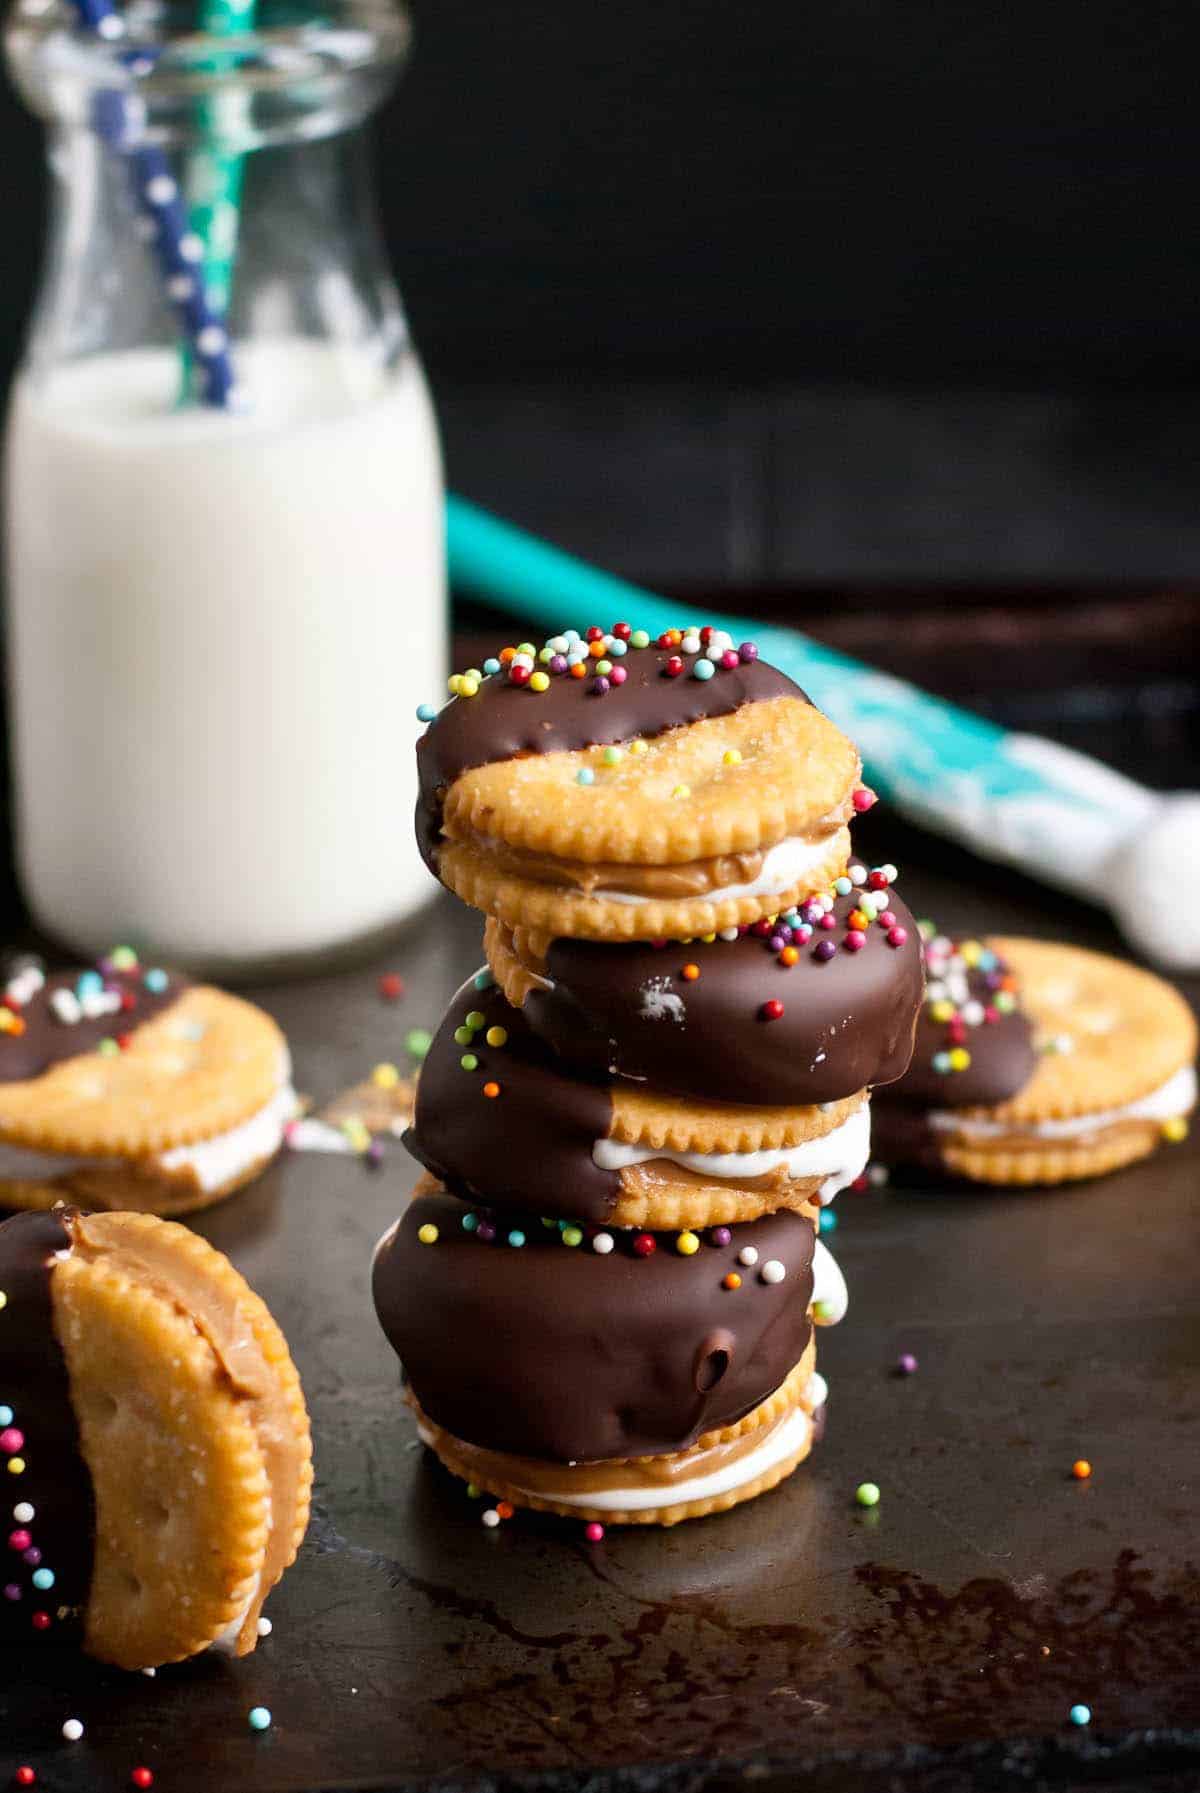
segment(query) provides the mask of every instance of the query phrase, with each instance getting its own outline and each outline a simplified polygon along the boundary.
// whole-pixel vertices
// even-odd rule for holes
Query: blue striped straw
[[[206,291],[202,267],[206,248],[200,236],[189,228],[187,213],[166,153],[157,146],[141,142],[140,106],[119,89],[97,93],[93,107],[93,124],[100,138],[127,160],[133,196],[138,209],[139,234],[154,248],[167,296],[178,316],[195,369],[194,394],[206,405],[221,408],[229,406],[235,386],[227,332]],[[124,35],[124,21],[109,0],[73,0],[84,29],[113,43]],[[139,54],[131,53],[127,60],[131,68],[142,73]]]

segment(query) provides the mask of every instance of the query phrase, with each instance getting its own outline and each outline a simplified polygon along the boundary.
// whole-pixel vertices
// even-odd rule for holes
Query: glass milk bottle
[[[26,355],[11,398],[6,458],[8,657],[20,876],[35,918],[49,934],[88,954],[125,939],[175,961],[221,973],[305,961],[387,930],[426,899],[430,887],[413,845],[415,707],[444,690],[445,587],[441,456],[429,395],[381,249],[365,153],[365,120],[389,89],[407,48],[407,21],[383,0],[332,0],[305,24],[242,0],[242,30],[220,38],[195,32],[196,10],[135,6],[87,31],[58,0],[23,0],[7,33],[8,60],[24,96],[49,120],[52,209],[45,270]]]

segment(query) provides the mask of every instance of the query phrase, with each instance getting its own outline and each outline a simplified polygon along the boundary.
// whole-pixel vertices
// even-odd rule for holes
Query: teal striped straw
[[[202,273],[209,306],[222,319],[229,309],[238,241],[245,157],[222,149],[219,145],[234,139],[246,122],[248,98],[239,92],[223,92],[205,99],[202,112],[208,141],[189,156],[185,183],[189,210],[189,227],[204,246]],[[230,39],[254,29],[256,0],[205,0],[201,15],[201,29],[209,38]],[[234,57],[208,56],[203,67],[217,73],[234,65]],[[191,357],[184,347],[184,396],[191,392]]]

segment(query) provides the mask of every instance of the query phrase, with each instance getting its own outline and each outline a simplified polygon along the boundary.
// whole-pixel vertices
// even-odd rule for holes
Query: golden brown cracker
[[[110,1057],[94,1051],[60,1061],[34,1080],[0,1083],[0,1143],[66,1155],[138,1159],[225,1133],[245,1122],[274,1098],[287,1074],[287,1045],[276,1023],[257,1006],[210,986],[193,986],[154,1019],[132,1030],[126,1049]]]
[[[703,1230],[711,1226],[744,1224],[784,1208],[816,1219],[822,1177],[790,1178],[783,1172],[741,1183],[710,1178],[658,1160],[620,1170],[620,1192],[605,1225],[654,1231]]]
[[[609,1137],[624,1143],[685,1152],[741,1154],[763,1150],[781,1150],[824,1137],[846,1123],[868,1099],[865,1089],[830,1104],[790,1108],[756,1107],[720,1103],[702,1104],[690,1100],[664,1097],[622,1081],[612,1087],[612,1120]]]
[[[624,1143],[683,1153],[740,1154],[764,1150],[781,1151],[824,1136],[846,1123],[869,1100],[865,1091],[824,1107],[751,1109],[732,1105],[706,1105],[664,1098],[620,1082],[612,1090],[613,1118],[610,1137]],[[617,1227],[643,1227],[652,1230],[694,1229],[745,1223],[782,1208],[805,1214],[815,1221],[826,1174],[791,1176],[783,1165],[758,1174],[727,1178],[653,1157],[641,1163],[624,1166],[619,1171],[619,1194],[609,1221]]]
[[[522,1009],[529,994],[545,984],[544,965],[549,939],[523,928],[515,930],[488,915],[484,929],[484,947],[488,965],[496,982],[513,1008]]]
[[[509,1502],[512,1506],[548,1512],[582,1522],[671,1526],[683,1521],[725,1511],[777,1486],[810,1454],[814,1437],[810,1425],[799,1448],[764,1472],[717,1495],[695,1500],[671,1500],[664,1489],[664,1500],[654,1507],[619,1510],[597,1506],[567,1504],[550,1496],[527,1491],[519,1479],[523,1460],[497,1452],[482,1452],[464,1444],[429,1420],[410,1394],[424,1436],[443,1465],[461,1479],[486,1488],[492,1498]],[[754,1448],[754,1434],[765,1433],[798,1407],[808,1415],[811,1409],[798,1391],[810,1381],[816,1357],[811,1345],[800,1365],[796,1366],[783,1385],[734,1427],[708,1434],[684,1452],[666,1453],[659,1461],[681,1477],[704,1472],[698,1459],[711,1450],[744,1441],[748,1450]],[[553,1465],[552,1474],[568,1487],[575,1466]],[[589,1465],[579,1465],[577,1470],[586,1475]]]
[[[941,1160],[952,1173],[979,1182],[1010,1186],[1049,1186],[1101,1176],[1150,1155],[1162,1141],[1162,1128],[1157,1122],[1124,1123],[1080,1140],[1031,1142],[1023,1148],[1003,1139],[990,1143],[971,1143],[951,1138],[940,1145]]]
[[[1076,947],[1016,937],[996,937],[986,943],[1006,961],[1020,982],[1021,1002],[1040,1039],[1068,1037],[1072,1049],[1044,1053],[1027,1085],[1008,1101],[993,1108],[962,1113],[1019,1127],[1052,1119],[1068,1119],[1122,1107],[1154,1092],[1197,1056],[1196,1020],[1184,999],[1166,981],[1126,961]]]
[[[795,906],[811,894],[827,889],[845,870],[850,850],[849,830],[839,825],[829,837],[822,854],[801,880],[770,896],[721,896],[716,893],[691,897],[649,898],[636,904],[571,890],[517,875],[503,867],[490,853],[466,841],[445,841],[440,848],[438,866],[441,881],[460,899],[512,928],[527,928],[548,938],[561,937],[613,941],[698,938],[731,926],[747,925]]]
[[[812,836],[848,819],[861,768],[856,748],[820,711],[796,697],[780,696],[669,730],[646,740],[640,753],[618,748],[619,761],[609,765],[606,748],[529,755],[476,767],[460,776],[445,795],[443,824],[450,838],[493,838],[511,847],[584,863],[677,864],[768,847],[790,836]],[[592,772],[594,783],[580,786],[579,771]]]

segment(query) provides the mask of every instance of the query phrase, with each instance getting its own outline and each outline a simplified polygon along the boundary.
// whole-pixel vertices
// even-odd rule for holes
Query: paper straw
[[[174,308],[196,368],[195,393],[207,406],[229,406],[234,389],[234,375],[224,323],[209,301],[202,273],[204,243],[190,227],[167,154],[160,148],[142,141],[142,101],[122,90],[99,91],[93,102],[93,124],[99,136],[127,162],[132,193],[138,209],[138,232],[154,250],[161,270],[166,296]],[[83,28],[110,42],[124,36],[124,22],[109,0],[74,0]],[[130,66],[136,68],[138,57],[131,53]]]
[[[189,227],[204,243],[203,273],[208,301],[215,311],[224,316],[229,307],[238,234],[245,157],[221,151],[216,145],[235,136],[244,123],[248,108],[245,94],[227,91],[213,96],[204,102],[203,112],[211,140],[189,158],[186,183],[189,206]],[[253,29],[256,0],[207,0],[201,15],[201,30],[212,39],[231,38]],[[220,70],[226,61],[218,54],[204,64],[209,69]]]
[[[870,783],[915,821],[966,843],[984,857],[1010,861],[1032,875],[1114,908],[1123,924],[1150,951],[1157,950],[1124,911],[1119,891],[1105,888],[1105,875],[1117,856],[1157,823],[1172,802],[1088,757],[1038,737],[1013,733],[813,640],[794,629],[760,625],[668,600],[595,568],[453,495],[447,498],[448,567],[452,585],[520,618],[524,629],[536,622],[550,630],[626,621],[655,635],[686,620],[699,620],[755,641],[762,655],[790,675],[860,747]],[[1199,941],[1190,962],[1200,962]],[[1189,839],[1194,853],[1195,819]]]

